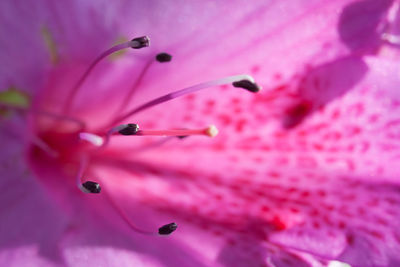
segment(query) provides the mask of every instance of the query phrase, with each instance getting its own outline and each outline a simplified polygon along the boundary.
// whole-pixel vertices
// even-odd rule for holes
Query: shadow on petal
[[[224,266],[230,267],[249,266],[269,266],[266,264],[267,260],[267,253],[265,247],[261,243],[256,240],[252,240],[252,242],[247,242],[247,244],[244,243],[242,239],[237,241],[239,242],[232,244],[228,242],[224,246],[219,253],[217,260]],[[246,247],[244,248],[244,244]]]
[[[298,92],[300,97],[300,101],[290,107],[287,111],[283,121],[283,127],[287,129],[293,128],[300,124],[305,118],[317,109],[342,96],[358,83],[364,77],[368,70],[367,66],[360,57],[352,56],[348,56],[312,68],[305,73],[301,79],[298,86]]]
[[[350,49],[354,52],[361,49],[367,49],[368,50],[377,48],[382,41],[379,32],[385,14],[393,2],[392,0],[383,0],[379,1],[371,0],[366,0],[364,1],[358,1],[350,4],[344,8],[339,19],[338,30],[341,41]]]

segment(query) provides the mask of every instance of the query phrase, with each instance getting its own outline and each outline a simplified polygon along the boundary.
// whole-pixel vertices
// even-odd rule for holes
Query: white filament
[[[102,146],[104,142],[103,138],[97,135],[91,133],[81,132],[83,133],[79,133],[79,137],[82,141],[83,140],[87,141],[96,146]]]

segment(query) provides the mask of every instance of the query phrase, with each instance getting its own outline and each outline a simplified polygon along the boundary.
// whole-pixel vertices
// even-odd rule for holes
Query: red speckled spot
[[[312,103],[308,101],[303,101],[293,106],[293,107],[287,110],[286,118],[284,120],[284,127],[289,128],[295,127],[296,126],[300,124],[311,111],[312,107]]]

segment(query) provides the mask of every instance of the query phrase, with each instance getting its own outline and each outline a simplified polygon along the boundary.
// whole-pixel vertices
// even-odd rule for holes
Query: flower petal
[[[25,161],[21,156],[23,147],[20,140],[3,129],[0,137],[4,149],[0,154],[2,165],[0,169],[2,194],[0,198],[2,217],[0,224],[1,237],[0,246],[0,265],[15,266],[57,266],[61,265],[76,266],[97,266],[107,264],[115,266],[176,266],[176,264],[183,266],[206,266],[192,255],[190,251],[178,244],[172,239],[165,239],[157,236],[153,237],[144,236],[127,231],[124,226],[111,208],[103,198],[97,199],[84,195],[76,188],[69,188],[68,177],[62,177],[61,171],[54,172],[50,166],[46,166],[41,171],[39,165],[34,168],[36,175],[41,174],[40,181],[47,181],[44,188],[38,183],[39,179],[29,171]]]
[[[165,210],[167,214],[181,216],[197,227],[217,236],[223,235],[226,240],[214,246],[220,249],[220,255],[210,254],[201,260],[201,264],[218,258],[224,264],[226,243],[241,232],[238,244],[257,244],[256,251],[234,249],[230,251],[243,251],[242,259],[266,259],[258,252],[268,246],[283,246],[283,254],[290,255],[290,249],[306,251],[318,257],[339,258],[355,264],[365,264],[357,255],[358,251],[372,250],[368,263],[386,265],[397,261],[398,249],[397,230],[398,209],[397,169],[391,167],[391,162],[398,157],[396,103],[374,78],[368,84],[367,69],[373,66],[354,50],[361,45],[346,38],[354,32],[350,26],[352,1],[260,2],[248,5],[238,0],[241,10],[209,1],[193,5],[179,4],[186,13],[174,16],[175,5],[158,2],[117,6],[112,12],[121,10],[122,23],[116,28],[125,35],[133,33],[154,35],[155,46],[144,57],[122,58],[118,63],[108,62],[88,80],[77,103],[81,109],[94,126],[107,120],[103,116],[120,103],[114,101],[133,87],[127,86],[115,93],[114,79],[122,77],[117,85],[130,84],[129,67],[140,61],[143,67],[152,58],[150,54],[169,48],[175,59],[166,66],[156,65],[144,75],[140,88],[146,88],[136,101],[140,102],[171,89],[196,83],[210,76],[214,77],[250,71],[268,90],[259,98],[236,91],[199,95],[136,118],[146,127],[177,127],[207,124],[215,118],[227,133],[207,147],[206,142],[197,138],[189,139],[179,151],[179,144],[135,157],[134,161],[149,160],[151,164],[140,163],[132,170],[131,161],[122,162],[116,169],[128,169],[113,186],[129,185],[136,194],[121,194],[126,200],[137,198],[152,208]],[[47,47],[51,59],[54,55],[53,39],[63,57],[70,56],[53,69],[45,89],[47,105],[59,106],[64,97],[60,92],[67,92],[79,76],[78,66],[88,65],[93,55],[112,43],[114,21],[121,18],[111,14],[111,23],[102,16],[103,11],[89,4],[72,6],[67,3],[51,5],[54,15],[44,12],[49,28],[42,45]],[[370,6],[371,0],[363,3],[380,11],[363,13],[354,33],[367,29],[375,33],[379,20],[389,6],[387,0]],[[310,76],[331,82],[327,96],[321,88],[312,87]],[[71,191],[57,189],[66,203],[71,192],[71,206],[79,207],[80,198]],[[90,17],[93,23],[85,24],[77,19],[77,31],[63,11],[82,19]],[[192,247],[204,248],[206,243],[188,242],[187,253],[196,262]],[[112,181],[118,173],[114,171],[99,171],[100,176]],[[104,248],[91,253],[77,249],[79,260],[86,254],[105,254]],[[40,177],[49,187],[59,181]],[[353,71],[348,79],[339,79],[348,69]],[[296,122],[282,127],[288,116]],[[195,16],[201,8],[207,10],[202,17]],[[279,255],[270,259],[281,264]],[[22,63],[18,62],[11,70],[18,70]],[[137,12],[128,19],[134,9],[150,12]],[[365,201],[370,201],[369,210],[365,210]],[[102,75],[111,70],[110,79]],[[190,23],[181,17],[193,17]],[[375,104],[376,95],[383,101]],[[104,103],[104,109],[99,111],[98,105]],[[369,222],[380,225],[376,230]],[[372,17],[372,23],[362,27]],[[245,242],[250,236],[255,242]],[[72,239],[74,246],[81,241]],[[363,40],[369,40],[368,31]],[[160,251],[160,258],[167,259]],[[131,175],[135,178],[126,182]]]
[[[283,113],[274,112],[274,107],[279,107],[279,100],[258,101],[256,96],[241,98],[239,107],[245,110],[254,110],[243,127],[232,134],[241,116],[230,116],[230,123],[220,122],[221,135],[211,140],[198,137],[172,141],[163,147],[141,153],[139,148],[133,155],[134,162],[127,161],[130,153],[118,151],[125,159],[125,163],[115,165],[133,176],[124,188],[135,188],[135,197],[169,213],[176,214],[214,233],[222,234],[227,241],[238,231],[259,240],[265,249],[264,242],[311,253],[316,257],[341,260],[356,266],[385,266],[397,261],[400,244],[397,222],[399,218],[400,187],[398,183],[399,169],[393,165],[400,155],[398,133],[399,96],[396,86],[399,82],[398,74],[399,68],[396,62],[367,56],[362,62],[371,70],[353,88],[335,96],[296,127],[288,129],[282,126]],[[186,104],[186,102],[168,105],[168,112],[158,113],[157,123],[170,122]],[[193,113],[208,109],[210,97],[201,94],[191,99]],[[307,88],[314,92],[309,99],[317,101],[320,96],[324,97],[324,91],[313,90],[307,82]],[[223,102],[215,102],[212,112],[226,112],[222,107],[229,106]],[[282,114],[277,116],[266,113],[267,120],[256,120],[269,105],[273,114]],[[248,249],[240,247],[244,258],[257,259]],[[218,117],[203,111],[201,121]],[[355,61],[345,59],[346,64],[351,66]],[[126,147],[130,140],[125,138],[123,142]],[[364,253],[368,253],[369,257],[360,257]],[[239,244],[247,243],[241,238]]]
[[[73,2],[43,5],[52,12],[40,12],[46,14],[41,20],[47,25],[59,52],[60,62],[50,75],[51,79],[46,84],[46,101],[53,104],[56,109],[66,96],[60,92],[69,92],[85,69],[98,54],[106,49],[120,37],[129,38],[140,35],[149,35],[152,40],[152,47],[137,51],[129,51],[115,60],[106,60],[99,65],[84,84],[79,93],[79,98],[75,104],[85,116],[108,119],[113,116],[124,98],[140,79],[136,90],[140,90],[140,94],[135,94],[135,101],[130,103],[139,103],[172,90],[207,80],[234,74],[250,72],[263,85],[268,85],[276,82],[277,77],[289,79],[312,65],[322,64],[349,53],[348,42],[342,35],[350,35],[367,30],[358,26],[354,29],[350,25],[354,19],[343,19],[337,15],[347,10],[352,1],[296,1],[288,3],[273,1],[266,3],[262,1],[253,2],[251,6],[239,0],[234,3],[219,3],[204,1],[194,4],[179,0],[174,4],[159,2],[146,3],[136,2],[118,3],[111,5],[102,2],[94,4],[90,1],[80,4]],[[388,1],[384,1],[380,4],[373,4],[380,12],[356,14],[357,25],[363,25],[362,21],[379,21],[389,6]],[[152,63],[156,54],[163,51],[173,54],[173,61],[167,64]],[[368,25],[368,32],[374,32],[375,24]],[[96,105],[103,105],[100,117]],[[176,16],[176,5],[182,13]],[[69,17],[77,17],[76,21],[71,22]],[[104,5],[110,13],[104,14]],[[229,13],[229,16],[221,16],[220,13]],[[201,14],[197,10],[208,10]],[[353,18],[354,14],[350,12],[349,17]],[[367,11],[372,8],[367,4]]]

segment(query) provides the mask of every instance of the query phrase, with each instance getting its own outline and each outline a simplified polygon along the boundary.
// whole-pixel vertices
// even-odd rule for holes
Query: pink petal
[[[221,135],[210,141],[194,137],[172,143],[156,151],[132,156],[136,160],[153,162],[148,168],[141,162],[137,163],[140,168],[125,169],[130,173],[139,173],[140,186],[134,194],[139,200],[148,199],[149,205],[155,205],[172,213],[176,210],[188,220],[222,235],[228,243],[236,229],[265,241],[308,252],[323,258],[342,260],[358,266],[388,266],[398,261],[399,235],[397,224],[399,213],[398,204],[400,200],[397,178],[400,172],[393,162],[400,157],[398,137],[398,120],[399,96],[396,88],[399,68],[396,62],[370,57],[364,61],[371,71],[355,88],[334,96],[327,105],[322,91],[316,91],[310,100],[318,101],[323,100],[323,108],[316,110],[296,128],[282,129],[282,116],[264,115],[263,120],[253,120],[262,116],[263,108],[271,107],[273,114],[279,100],[269,99],[268,95],[274,92],[267,89],[263,94],[267,100],[261,102],[255,97],[241,97],[238,107],[254,112],[235,116],[226,115],[230,120],[228,124],[224,119],[212,120],[230,111],[227,104],[219,102],[214,103],[210,116],[204,112],[201,121],[208,121],[220,126]],[[189,114],[208,110],[210,98],[207,94],[186,99],[195,109],[188,110]],[[172,103],[167,105],[169,113],[178,114],[186,103]],[[172,122],[172,115],[156,112],[159,122]],[[257,258],[247,247],[239,248],[249,260]],[[235,106],[236,96],[229,98],[225,95],[225,101]],[[123,188],[138,188],[134,179]],[[237,128],[243,116],[247,119],[241,130]],[[340,88],[342,84],[336,83],[333,88]],[[239,239],[238,246],[247,242]],[[125,161],[129,154],[122,152]],[[236,129],[240,135],[231,133]],[[128,162],[118,167],[129,166]],[[184,153],[190,149],[191,153]]]
[[[155,64],[142,79],[135,103],[139,103],[166,92],[212,78],[245,72],[253,74],[266,90],[259,96],[229,88],[205,92],[160,106],[135,118],[143,127],[153,128],[196,127],[214,123],[223,131],[215,141],[193,138],[138,155],[128,148],[126,138],[121,142],[125,150],[115,149],[117,156],[110,153],[98,157],[92,170],[117,195],[117,199],[136,223],[153,228],[166,218],[176,218],[182,226],[182,235],[177,236],[171,248],[172,241],[155,241],[160,246],[153,254],[150,248],[155,243],[146,241],[142,237],[128,238],[120,233],[123,245],[114,239],[115,230],[105,231],[104,240],[100,240],[93,229],[80,228],[81,224],[99,227],[96,222],[106,213],[109,224],[121,226],[121,221],[103,199],[96,200],[79,195],[63,175],[55,175],[38,163],[35,167],[40,178],[74,223],[72,234],[65,242],[64,256],[68,263],[83,262],[89,265],[98,254],[99,263],[109,261],[113,265],[125,265],[114,260],[114,252],[125,259],[176,266],[176,251],[185,251],[182,263],[210,265],[217,259],[223,265],[233,264],[227,254],[234,254],[241,262],[285,264],[289,261],[306,262],[299,251],[310,253],[319,258],[338,258],[357,265],[389,265],[398,261],[397,205],[399,200],[396,179],[400,172],[391,163],[398,158],[396,101],[398,78],[392,63],[364,57],[366,53],[376,54],[380,44],[377,38],[379,23],[389,6],[388,1],[365,1],[355,4],[351,1],[301,1],[246,4],[242,1],[226,4],[203,1],[195,4],[136,2],[92,5],[89,0],[86,4],[52,3],[33,13],[35,24],[29,24],[31,16],[20,22],[33,28],[25,36],[39,47],[39,39],[31,34],[44,21],[59,50],[60,62],[47,73],[47,81],[32,82],[49,64],[43,61],[43,46],[37,56],[41,66],[18,87],[42,88],[42,106],[57,109],[84,69],[98,53],[110,46],[121,32],[126,37],[149,34],[156,45],[140,54],[130,53],[116,61],[104,62],[86,82],[76,104],[79,116],[88,120],[91,127],[100,127],[114,115],[114,111],[140,74],[139,70],[158,52],[166,50],[175,57],[168,65]],[[18,72],[26,64],[15,48],[5,62],[15,63],[10,69]],[[95,248],[100,243],[115,247],[129,247],[129,253]],[[6,78],[1,84],[7,86],[16,80],[14,72],[0,69]],[[11,13],[22,15],[31,10],[12,6]],[[135,209],[141,206],[149,210],[147,216]],[[142,249],[151,256],[143,258],[136,253]],[[112,7],[110,16],[104,15],[105,5]],[[88,212],[81,221],[75,217],[83,211]],[[50,237],[51,242],[58,238],[58,233]],[[6,18],[7,26],[15,22]],[[369,258],[359,256],[368,252]],[[133,205],[136,200],[143,205]]]
[[[82,23],[72,27],[68,16],[62,16],[62,12],[71,12],[78,7],[51,4],[53,17],[47,18],[50,30],[60,51],[61,64],[54,68],[47,85],[46,95],[49,103],[58,103],[65,100],[65,96],[59,92],[67,92],[73,85],[77,77],[96,55],[108,48],[118,37],[117,32],[126,38],[146,34],[152,38],[152,45],[149,49],[137,51],[127,51],[124,58],[113,62],[103,62],[84,85],[77,104],[88,117],[88,110],[95,110],[96,119],[114,115],[118,102],[134,84],[142,68],[160,51],[167,51],[173,55],[174,61],[167,65],[153,64],[143,78],[135,103],[139,103],[156,95],[206,80],[237,73],[250,72],[264,84],[271,84],[277,76],[288,78],[312,64],[318,64],[347,53],[347,48],[342,44],[340,34],[336,27],[340,19],[337,15],[347,5],[349,1],[338,1],[326,3],[322,1],[281,3],[277,2],[266,4],[262,2],[245,5],[238,3],[221,4],[215,7],[211,3],[200,2],[193,6],[184,4],[168,5],[160,3],[141,6],[134,2],[123,5],[113,5],[112,13],[120,14],[118,17],[110,16],[102,28],[92,26],[98,30],[89,32],[82,25],[90,26]],[[96,23],[102,6],[81,7],[73,17],[91,18],[91,22]],[[178,15],[165,16],[169,11],[174,14],[176,5],[184,7],[182,16],[191,20],[180,20]],[[102,112],[103,116],[99,116],[97,107],[88,104],[94,102],[103,106]],[[230,10],[231,16],[220,16],[220,10]],[[201,9],[210,11],[199,17],[197,10]],[[115,94],[114,88],[118,88],[118,95]],[[149,17],[149,13],[158,15]],[[244,8],[235,9],[236,5]],[[144,10],[139,12],[130,10]],[[110,34],[111,28],[114,34]]]
[[[45,79],[45,72],[48,66],[48,57],[44,49],[43,40],[40,34],[40,23],[38,13],[38,8],[37,4],[23,2],[19,5],[16,1],[2,1],[0,4],[0,23],[3,25],[0,31],[0,60],[2,63],[0,67],[0,87],[2,90],[12,86],[22,88],[26,92],[34,92],[40,89]]]

